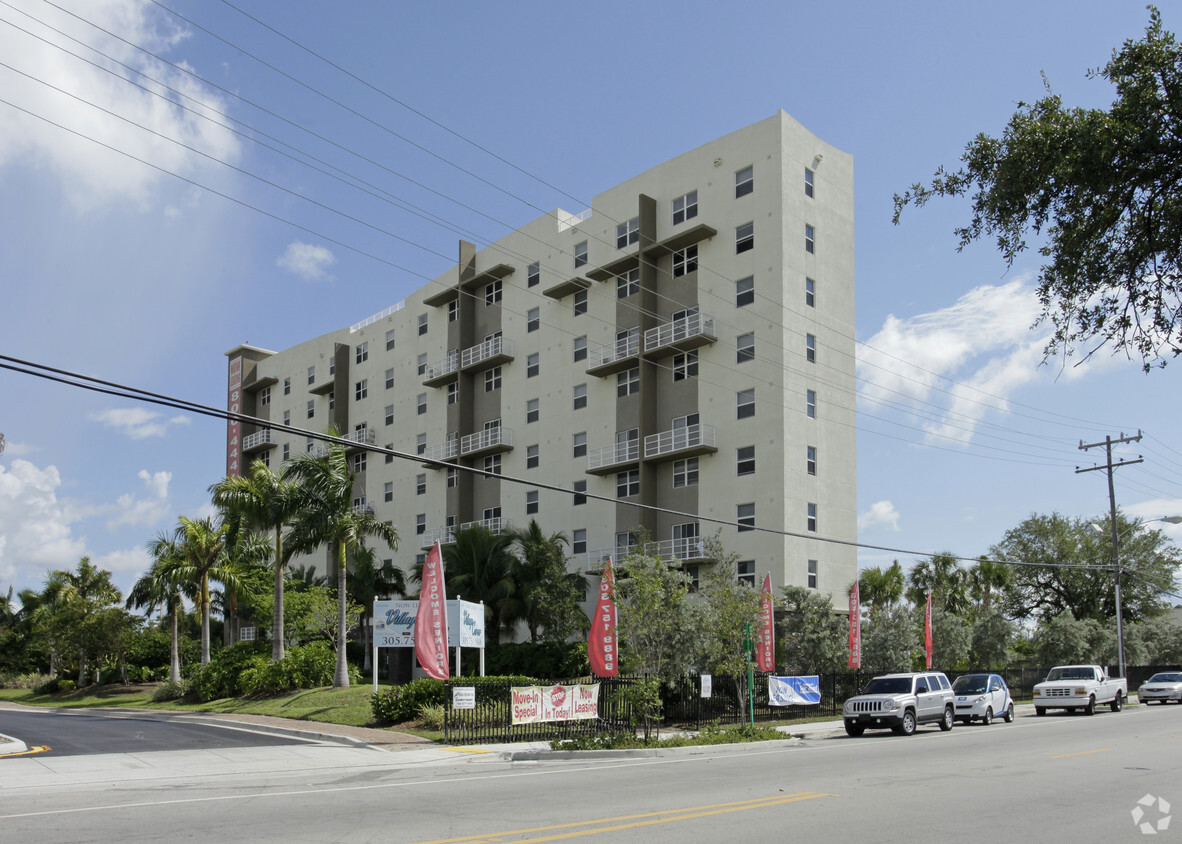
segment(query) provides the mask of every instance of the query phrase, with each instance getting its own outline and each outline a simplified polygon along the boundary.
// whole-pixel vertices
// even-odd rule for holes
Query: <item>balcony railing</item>
[[[583,570],[595,571],[602,567],[610,556],[614,565],[618,565],[628,554],[640,552],[650,556],[658,557],[668,563],[685,562],[698,562],[711,560],[700,537],[648,542],[643,547],[634,545],[591,551],[585,555]]]
[[[365,427],[353,431],[341,437],[349,443],[363,445],[374,445],[376,442],[376,430]]]
[[[460,525],[460,530],[476,527],[482,527],[493,533],[502,533],[507,532],[512,529],[512,521],[506,518],[497,517],[488,519],[467,522]]]
[[[713,426],[697,424],[677,428],[645,437],[644,452],[646,460],[666,455],[671,455],[689,451],[700,453],[716,450],[716,432]]]
[[[639,355],[640,339],[638,334],[619,339],[611,344],[592,347],[589,351],[588,358],[588,370],[603,366],[625,359]]]
[[[425,450],[422,455],[424,458],[432,460],[446,460],[454,458],[458,456],[459,441],[455,438],[451,438],[443,443],[429,446]]]
[[[460,445],[460,454],[467,454],[493,448],[503,448],[512,447],[513,442],[512,429],[497,427],[467,435],[461,438]]]
[[[276,440],[273,431],[267,427],[263,429],[242,438],[241,446],[243,451],[248,451],[270,445],[276,444]]]
[[[456,527],[443,527],[425,531],[422,535],[420,548],[431,548],[438,540],[441,545],[454,544]]]
[[[593,472],[609,467],[639,461],[640,445],[638,439],[588,451],[588,471]]]
[[[716,341],[714,318],[701,314],[693,314],[645,331],[645,349],[646,353],[664,349],[689,349]]]
[[[358,504],[353,506],[353,511],[360,515],[375,516],[375,510],[373,506],[367,503],[365,504]]]
[[[461,357],[461,368],[467,369],[495,358],[511,358],[513,354],[513,342],[502,337],[494,337],[480,344],[463,350]]]
[[[423,374],[423,382],[429,382],[443,378],[455,372],[459,369],[459,362],[460,358],[458,350],[451,350],[445,358],[427,365]]]

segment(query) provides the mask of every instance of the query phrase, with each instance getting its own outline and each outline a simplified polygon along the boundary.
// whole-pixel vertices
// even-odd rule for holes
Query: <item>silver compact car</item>
[[[1014,704],[1007,685],[1002,677],[996,674],[966,674],[958,677],[952,684],[956,719],[966,724],[979,720],[985,725],[991,724],[995,717],[1000,717],[1008,723],[1014,720]]]
[[[1182,703],[1182,672],[1160,672],[1155,674],[1140,686],[1137,694],[1139,702],[1147,704],[1151,702],[1165,703],[1172,700],[1176,702]]]

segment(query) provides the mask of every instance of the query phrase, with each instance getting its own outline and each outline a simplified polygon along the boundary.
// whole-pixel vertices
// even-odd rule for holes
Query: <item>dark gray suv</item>
[[[898,735],[911,735],[919,724],[937,723],[943,731],[951,730],[955,720],[954,697],[949,681],[943,673],[927,671],[883,675],[872,679],[861,694],[847,700],[843,707],[843,722],[848,736],[861,736],[866,729],[889,728]]]

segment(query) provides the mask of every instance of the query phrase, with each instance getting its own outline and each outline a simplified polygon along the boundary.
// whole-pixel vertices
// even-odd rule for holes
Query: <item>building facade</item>
[[[449,542],[456,528],[479,522],[496,531],[523,527],[536,518],[546,534],[562,531],[571,539],[572,568],[594,573],[608,554],[620,558],[641,532],[694,577],[711,561],[701,539],[714,534],[740,558],[738,577],[755,585],[770,571],[773,586],[800,585],[829,594],[840,610],[856,574],[856,468],[853,157],[821,141],[782,112],[667,161],[595,197],[589,212],[548,214],[482,249],[461,241],[457,265],[400,303],[359,323],[277,352],[246,345],[229,350],[229,407],[266,422],[229,426],[227,472],[236,473],[258,458],[274,467],[317,443],[289,427],[321,432],[331,425],[355,442],[349,454],[358,473],[355,502],[396,525],[403,539],[392,561],[409,572],[435,540]],[[414,455],[411,461],[371,447]]]

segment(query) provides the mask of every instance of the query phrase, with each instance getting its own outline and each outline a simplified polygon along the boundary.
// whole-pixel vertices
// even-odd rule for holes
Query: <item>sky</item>
[[[861,566],[905,563],[938,551],[976,558],[1033,513],[1103,518],[1109,506],[1105,472],[1076,472],[1104,461],[1102,450],[1078,446],[1142,432],[1116,456],[1142,462],[1116,471],[1118,505],[1144,521],[1182,513],[1182,361],[1148,374],[1122,355],[1042,363],[1046,329],[1035,326],[1038,255],[1025,253],[1009,268],[989,242],[957,251],[953,227],[967,220],[966,203],[941,200],[892,224],[892,196],[957,159],[977,132],[998,134],[1018,104],[1041,96],[1044,77],[1069,106],[1105,107],[1114,95],[1107,83],[1087,77],[1124,39],[1142,37],[1149,16],[1143,3],[1112,0],[975,5],[943,2],[598,2],[593,4],[270,0],[1,0],[0,34],[0,354],[217,407],[224,406],[227,350],[243,342],[277,351],[351,324],[394,304],[455,264],[459,238],[485,244],[554,209],[583,211],[592,196],[689,149],[784,110],[855,160],[858,375],[858,526]],[[48,569],[73,567],[86,554],[125,590],[151,564],[144,545],[183,515],[208,515],[208,489],[224,472],[224,422],[0,370],[0,592],[41,587]],[[1166,28],[1182,28],[1182,16],[1167,7]],[[1156,523],[1177,541],[1182,527]]]

